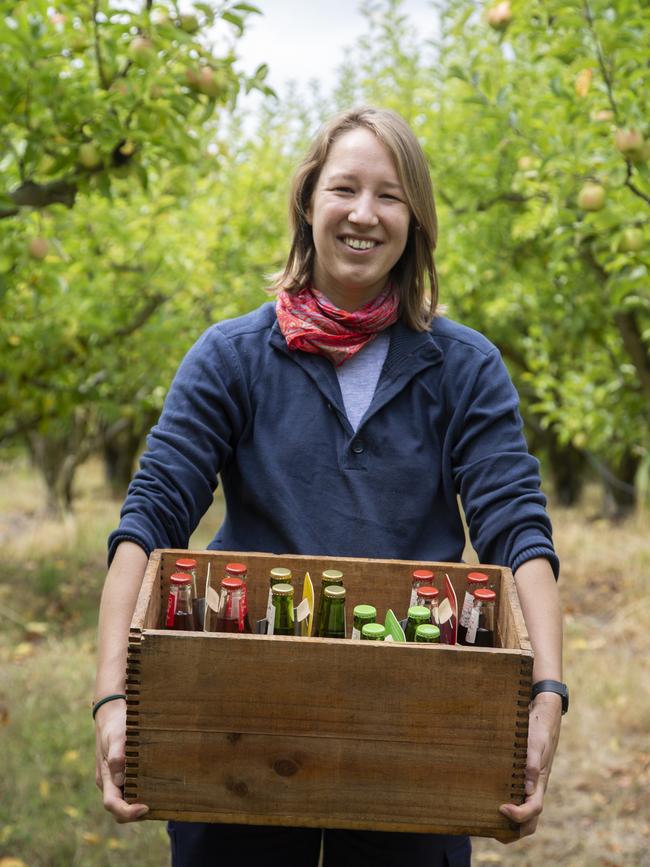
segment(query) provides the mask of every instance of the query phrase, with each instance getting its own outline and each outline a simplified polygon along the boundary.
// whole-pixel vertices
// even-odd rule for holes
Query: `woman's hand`
[[[126,724],[126,701],[116,700],[107,703],[98,709],[95,720],[96,728],[96,784],[103,794],[104,808],[112,814],[118,823],[125,823],[135,821],[143,817],[148,811],[148,807],[141,804],[129,804],[123,799],[122,788],[124,784]]]
[[[521,836],[534,834],[543,806],[543,802],[560,733],[561,715],[561,697],[553,693],[540,693],[531,705],[529,716],[529,726],[527,760],[525,776],[525,802],[521,805],[508,804],[500,806],[500,812],[512,821],[521,826]]]

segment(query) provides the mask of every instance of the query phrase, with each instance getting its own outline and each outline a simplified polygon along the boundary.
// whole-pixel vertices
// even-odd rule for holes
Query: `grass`
[[[164,823],[150,822],[120,827],[104,812],[94,782],[94,734],[88,707],[93,690],[96,612],[105,570],[105,537],[117,522],[120,505],[108,499],[97,464],[86,466],[80,479],[77,516],[62,523],[49,521],[37,507],[43,499],[38,481],[25,464],[0,465],[0,543],[4,568],[0,577],[0,725],[3,747],[3,772],[0,776],[0,867],[114,867],[157,867],[170,862]],[[647,794],[650,783],[650,677],[646,660],[650,619],[650,542],[642,516],[617,525],[588,518],[588,505],[582,509],[551,509],[562,566],[561,586],[565,613],[566,677],[572,689],[572,707],[565,723],[541,825],[534,836],[506,847],[492,840],[475,839],[473,864],[538,867],[551,860],[562,867],[649,867],[650,811]],[[205,546],[219,522],[223,506],[218,499],[192,540],[197,547]]]

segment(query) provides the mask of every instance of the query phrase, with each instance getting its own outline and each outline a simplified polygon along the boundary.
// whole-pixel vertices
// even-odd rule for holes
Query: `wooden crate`
[[[326,639],[173,632],[159,628],[164,619],[169,581],[176,559],[187,551],[157,550],[151,556],[131,625],[127,673],[127,757],[125,799],[150,805],[147,818],[476,835],[512,841],[520,831],[497,811],[500,803],[522,803],[533,657],[510,570],[482,565],[497,592],[497,648],[479,649],[435,645],[359,642]],[[209,560],[213,577],[220,577],[227,562],[240,561],[248,564],[250,620],[265,616],[269,569],[282,564],[293,570],[298,598],[304,573],[308,569],[316,586],[324,568],[341,568],[347,590],[348,633],[354,604],[374,603],[382,620],[388,606],[403,617],[409,600],[411,571],[419,566],[432,569],[437,577],[448,572],[462,605],[466,573],[477,568],[460,564],[276,555],[260,553],[192,551],[203,584]]]

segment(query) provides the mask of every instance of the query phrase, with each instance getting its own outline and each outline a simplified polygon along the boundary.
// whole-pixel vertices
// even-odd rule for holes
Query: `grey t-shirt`
[[[371,403],[382,368],[387,355],[390,339],[389,334],[386,330],[378,333],[374,339],[352,357],[336,368],[337,375],[347,416],[355,432],[363,416]]]

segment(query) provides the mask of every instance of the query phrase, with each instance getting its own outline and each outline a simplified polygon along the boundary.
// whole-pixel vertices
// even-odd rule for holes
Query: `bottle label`
[[[361,632],[357,628],[353,626],[352,630],[351,639],[354,640],[360,640],[361,638]]]
[[[177,595],[171,590],[168,597],[168,603],[166,617],[166,627],[169,629],[174,629],[174,624],[176,611],[176,607]]]
[[[467,629],[466,640],[470,645],[475,643],[479,623],[480,605],[474,605],[471,610]]]
[[[468,626],[473,603],[473,595],[466,590],[460,618],[460,625],[464,627]]]
[[[409,604],[409,608],[415,606],[417,603],[417,587],[413,586],[411,590],[410,600]]]
[[[269,589],[268,598],[267,602],[266,613],[266,619],[269,624],[271,624],[274,618],[274,609],[272,597],[272,591],[270,587]],[[268,635],[273,633],[267,632]]]
[[[275,608],[275,606],[271,603],[270,613],[267,611],[267,635],[274,635]]]

